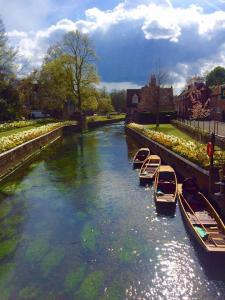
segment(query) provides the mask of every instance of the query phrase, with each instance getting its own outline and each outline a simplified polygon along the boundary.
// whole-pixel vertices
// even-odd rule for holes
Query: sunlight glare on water
[[[43,300],[108,300],[138,299],[169,300],[181,299],[186,300],[224,300],[225,290],[225,256],[216,257],[207,255],[193,240],[184,224],[178,207],[171,214],[166,215],[156,211],[152,187],[139,187],[138,172],[132,169],[132,158],[138,147],[136,143],[125,135],[123,125],[115,124],[81,134],[72,134],[53,144],[42,152],[40,156],[31,163],[18,171],[0,186],[0,300]]]

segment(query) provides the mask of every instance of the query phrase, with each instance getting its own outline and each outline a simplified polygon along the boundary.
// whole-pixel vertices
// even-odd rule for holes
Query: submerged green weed
[[[54,268],[58,265],[59,265],[60,261],[63,259],[64,255],[62,250],[61,249],[57,249],[48,253],[43,259],[40,266],[41,270],[41,271],[45,277],[49,275]]]
[[[12,209],[12,205],[11,202],[7,201],[3,202],[0,206],[0,219],[4,218],[5,217],[10,213]]]
[[[10,285],[10,283],[14,275],[15,271],[15,264],[11,263],[6,263],[8,264],[0,265],[0,299],[3,300],[7,300],[11,297],[10,296],[12,289],[12,285]]]
[[[25,217],[22,215],[14,215],[16,216],[12,216],[6,220],[4,222],[5,225],[9,225],[16,226],[24,221]]]
[[[5,239],[9,239],[13,237],[15,237],[17,232],[16,227],[12,226],[7,226],[9,227],[2,226],[4,227],[0,227],[0,240]]]
[[[96,249],[97,237],[99,236],[100,232],[90,224],[88,223],[87,223],[84,228],[81,234],[81,238],[82,246],[90,250],[94,250]]]
[[[16,248],[18,244],[18,240],[14,239],[10,239],[12,240],[6,240],[0,243],[0,259],[3,259],[9,255],[13,253]]]
[[[27,287],[26,287],[20,290],[19,294],[19,298],[25,300],[41,299],[39,298],[40,296],[40,291],[37,287],[33,286],[29,286]]]
[[[117,249],[118,258],[119,258],[121,262],[129,263],[136,260],[137,255],[141,255],[139,254],[144,251],[142,249],[140,244],[134,237],[130,236],[126,236],[120,241],[118,241],[114,243],[113,248],[116,249]],[[120,244],[117,243],[120,242]]]
[[[104,276],[103,272],[99,271],[95,271],[87,276],[81,284],[80,288],[76,294],[75,292],[75,299],[89,300],[96,299],[100,291],[100,289],[103,283]]]
[[[66,277],[64,283],[65,289],[68,291],[72,291],[76,289],[79,284],[80,284],[83,279],[85,275],[86,267],[85,265],[82,265],[75,270],[70,272]]]
[[[43,239],[36,239],[29,244],[25,254],[26,258],[30,261],[38,261],[42,259],[42,258],[47,252],[49,248],[49,244],[47,240]]]

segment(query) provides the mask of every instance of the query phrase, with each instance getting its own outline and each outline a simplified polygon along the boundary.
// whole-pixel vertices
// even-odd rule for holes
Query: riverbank
[[[47,146],[62,136],[65,131],[68,131],[68,128],[77,132],[78,128],[77,123],[68,121],[67,122],[63,122],[45,125],[40,127],[36,129],[31,129],[25,132],[9,135],[11,136],[0,138],[0,152],[2,152],[0,155],[0,180],[2,180],[40,152],[43,148]]]
[[[36,128],[25,130],[25,128],[29,128],[32,124],[27,124],[27,126],[17,127],[18,133],[9,134],[6,136],[0,137],[0,180],[2,180],[36,155],[45,147],[52,143],[63,135],[66,131],[79,131],[80,129],[76,121],[66,121],[64,122],[60,122],[47,124]],[[88,128],[93,128],[112,123],[124,121],[124,117],[120,115],[116,116],[116,117],[108,119],[107,117],[103,117],[99,118],[98,116],[92,118],[88,123]]]
[[[174,138],[172,141],[163,139],[161,135],[158,136],[161,138],[161,143],[155,140],[148,136],[144,130],[140,130],[139,131],[137,127],[133,127],[128,125],[126,128],[126,132],[136,140],[140,143],[141,146],[149,147],[152,152],[159,155],[163,161],[170,165],[174,167],[174,168],[181,176],[186,177],[190,177],[190,174],[198,178],[198,182],[204,192],[208,192],[209,184],[209,171],[201,167],[182,156],[176,153],[169,147],[170,143],[174,142]]]
[[[87,120],[87,124],[88,128],[96,128],[103,125],[111,124],[116,122],[120,122],[125,120],[125,114],[121,114],[117,115],[113,115],[108,117],[106,116],[97,116],[89,117]]]

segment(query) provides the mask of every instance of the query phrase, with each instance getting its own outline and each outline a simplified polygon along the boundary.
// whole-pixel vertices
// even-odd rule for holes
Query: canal
[[[38,158],[22,168],[1,185],[0,192],[0,300],[33,299],[42,300],[130,299],[225,299],[225,256],[209,256],[193,241],[184,225],[178,206],[172,215],[157,214],[155,207],[152,188],[139,187],[138,172],[132,169],[132,158],[138,146],[125,135],[123,124],[115,124],[82,134],[71,134],[58,141],[43,151]]]

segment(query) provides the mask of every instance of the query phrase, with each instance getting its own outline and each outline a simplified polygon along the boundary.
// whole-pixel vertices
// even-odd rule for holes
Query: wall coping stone
[[[145,139],[150,142],[156,145],[156,146],[161,148],[165,151],[166,151],[172,155],[173,155],[178,159],[179,159],[185,163],[189,165],[193,168],[194,168],[198,171],[203,173],[204,175],[209,176],[209,171],[208,171],[204,169],[192,162],[176,153],[171,150],[167,148],[161,144],[147,137],[141,133],[131,128],[127,127],[127,129],[132,131],[139,135],[144,139]]]

